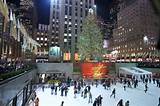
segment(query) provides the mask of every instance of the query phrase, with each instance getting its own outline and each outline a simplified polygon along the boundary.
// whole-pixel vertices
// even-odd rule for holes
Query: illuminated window
[[[64,42],[67,42],[67,39],[64,39]]]
[[[43,40],[42,36],[41,39],[42,40]]]
[[[37,39],[38,40],[39,40],[38,36]]]
[[[69,22],[69,26],[70,25],[73,23]]]
[[[47,41],[47,38],[45,38],[45,41]]]
[[[64,36],[67,36],[66,32],[65,34],[64,32]]]

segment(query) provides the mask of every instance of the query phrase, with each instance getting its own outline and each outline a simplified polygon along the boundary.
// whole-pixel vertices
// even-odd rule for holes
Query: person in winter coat
[[[160,96],[159,98],[159,102],[158,106],[160,106]]]
[[[128,100],[125,104],[125,106],[129,106],[129,102]]]
[[[102,106],[102,99],[103,99],[100,94],[98,98],[99,104],[99,106]]]
[[[39,99],[38,96],[35,100],[35,106],[39,106]]]
[[[115,99],[115,91],[116,93],[115,89],[116,88],[114,88],[111,95],[110,96],[111,98],[113,94]]]
[[[93,104],[93,106],[97,106],[97,98],[96,98]]]
[[[62,101],[60,106],[63,106],[64,102],[65,101]]]
[[[123,99],[122,99],[118,102],[117,106],[123,106]]]
[[[92,103],[92,95],[90,91],[89,93],[89,99],[88,103]]]

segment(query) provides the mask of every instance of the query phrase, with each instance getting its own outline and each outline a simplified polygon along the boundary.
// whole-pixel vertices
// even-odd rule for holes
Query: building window
[[[65,15],[69,14],[68,13],[68,8],[69,7],[65,6]]]
[[[67,42],[67,39],[64,39],[64,42]]]
[[[69,7],[69,14],[71,17],[72,13],[72,7]]]
[[[37,39],[38,40],[39,40],[38,36]]]
[[[77,12],[76,11],[75,16],[78,16]]]
[[[67,24],[65,24],[64,27],[67,28]]]
[[[68,18],[67,14],[66,16],[65,14],[65,18]]]
[[[65,34],[64,32],[64,36],[67,36],[66,32]]]
[[[75,29],[75,34],[77,34],[77,29]]]
[[[69,0],[69,4],[72,5],[72,0]]]
[[[72,36],[70,33],[69,36]]]
[[[73,23],[69,22],[69,26],[70,25]]]

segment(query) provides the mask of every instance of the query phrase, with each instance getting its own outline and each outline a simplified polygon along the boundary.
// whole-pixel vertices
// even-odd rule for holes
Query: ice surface
[[[117,106],[118,101],[121,99],[123,99],[125,103],[128,99],[130,102],[130,106],[157,106],[158,104],[158,99],[160,96],[160,88],[156,87],[156,85],[152,84],[148,84],[148,86],[149,88],[147,93],[144,92],[144,85],[143,83],[139,83],[139,86],[136,88],[126,88],[126,92],[125,90],[124,92],[123,85],[118,83],[117,85],[113,85],[111,86],[111,90],[108,90],[104,89],[102,85],[100,85],[96,88],[95,86],[91,86],[91,92],[93,97],[93,101],[97,96],[102,95],[103,99],[102,100],[102,106]],[[77,98],[74,98],[73,90],[73,86],[69,88],[68,95],[67,97],[63,96],[64,97],[60,96],[60,90],[56,96],[55,94],[51,95],[51,89],[49,88],[45,88],[44,93],[41,88],[38,88],[36,91],[40,101],[39,102],[39,106],[60,106],[62,101],[64,101],[64,106],[93,106],[93,104],[91,102],[89,105],[88,100],[88,96],[86,99],[82,98],[80,94],[77,94]],[[116,95],[115,99],[112,97],[110,98],[111,93],[114,87],[115,89],[116,87]]]

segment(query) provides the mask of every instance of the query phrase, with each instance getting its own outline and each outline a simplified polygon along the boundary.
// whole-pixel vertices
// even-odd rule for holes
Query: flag
[[[9,16],[11,22],[12,20],[13,22],[13,16],[11,8],[10,10],[10,18]]]

